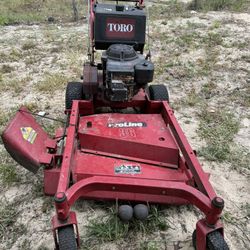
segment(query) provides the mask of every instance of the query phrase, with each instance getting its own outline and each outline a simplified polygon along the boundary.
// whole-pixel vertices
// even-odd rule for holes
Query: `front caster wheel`
[[[59,250],[77,250],[77,244],[74,231],[73,225],[69,225],[64,227],[58,228],[58,236]]]
[[[229,250],[229,248],[221,233],[218,231],[213,231],[207,235],[207,244],[206,249],[209,250]],[[192,236],[192,240],[194,248],[198,250],[196,247],[197,239],[196,235],[196,231],[195,229]]]

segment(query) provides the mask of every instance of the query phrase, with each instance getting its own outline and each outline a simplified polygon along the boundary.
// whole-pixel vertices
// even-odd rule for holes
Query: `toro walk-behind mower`
[[[179,205],[184,204],[193,204],[203,212],[204,218],[198,221],[193,236],[194,247],[199,250],[212,249],[229,249],[223,237],[223,227],[220,220],[220,216],[224,205],[223,199],[217,196],[209,181],[209,175],[203,171],[194,151],[190,146],[169,105],[169,97],[167,89],[164,85],[147,85],[153,80],[154,66],[152,62],[150,53],[143,55],[146,30],[146,16],[142,0],[132,1],[136,4],[118,4],[99,3],[94,0],[88,0],[89,24],[89,61],[84,65],[82,82],[69,82],[66,91],[66,119],[65,126],[56,131],[54,138],[50,138],[24,106],[20,109],[4,131],[2,138],[6,149],[16,161],[30,171],[36,173],[41,165],[44,172],[44,191],[46,195],[54,196],[56,214],[52,219],[52,224],[56,249],[71,250],[77,249],[80,245],[76,214],[71,210],[71,206],[80,198],[98,200],[130,201],[136,204],[133,208],[129,205],[120,205],[118,213],[121,220],[128,221],[134,216],[138,219],[146,219],[148,212],[148,204],[154,203]],[[102,50],[101,62],[96,64],[94,58],[96,50]]]

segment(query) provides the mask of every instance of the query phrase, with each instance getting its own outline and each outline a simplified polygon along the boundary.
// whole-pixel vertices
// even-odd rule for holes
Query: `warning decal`
[[[33,128],[29,127],[22,127],[21,130],[22,135],[24,139],[32,144],[33,144],[36,138],[37,134],[37,133]]]

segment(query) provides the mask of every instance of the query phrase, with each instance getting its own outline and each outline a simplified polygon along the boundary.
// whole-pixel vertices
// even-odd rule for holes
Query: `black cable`
[[[20,110],[17,111],[22,112],[34,115],[35,116],[36,116],[46,119],[55,121],[60,122],[64,124],[67,123],[65,121],[58,119],[46,116],[43,116],[33,112],[22,110],[18,109]]]

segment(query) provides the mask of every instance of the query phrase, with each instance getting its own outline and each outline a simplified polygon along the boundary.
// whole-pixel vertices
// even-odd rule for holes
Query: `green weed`
[[[204,156],[207,160],[223,162],[224,161],[229,162],[232,168],[240,172],[250,169],[250,154],[249,150],[245,148],[234,143],[233,140],[235,135],[238,131],[240,126],[240,121],[230,112],[224,109],[217,110],[212,112],[205,108],[200,114],[200,122],[198,132],[201,138],[205,140],[207,145],[201,148],[199,152],[200,155]]]
[[[4,199],[5,200],[0,200],[1,204],[0,209],[0,240],[5,243],[6,249],[11,249],[13,245],[17,240],[20,236],[24,235],[27,233],[27,229],[25,225],[21,223],[18,223],[17,220],[19,212],[17,209],[17,205],[18,201],[11,202],[11,203]],[[20,248],[23,249],[25,248]]]
[[[12,206],[14,205],[5,200],[1,200],[0,213],[0,239],[4,239],[2,238],[7,235],[7,231],[9,234],[9,229],[13,227],[16,221],[18,213],[16,206]]]
[[[3,65],[2,66],[0,70],[1,73],[4,74],[11,73],[14,69],[15,68],[7,64],[5,64]]]
[[[30,50],[36,48],[36,46],[37,46],[35,42],[31,41],[29,41],[25,42],[22,46],[22,50]]]
[[[227,159],[227,161],[231,163],[232,168],[238,171],[239,172],[243,172],[246,170],[250,170],[250,152],[248,149],[236,144],[232,144],[230,147],[230,154],[228,154]]]
[[[194,1],[190,4],[190,8],[192,9],[206,11],[212,11],[227,10],[240,11],[246,9],[249,5],[249,0],[192,0]]]
[[[200,91],[199,95],[204,98],[207,99],[209,99],[215,95],[217,90],[217,85],[213,82],[210,81],[210,82],[203,84]]]
[[[20,179],[16,171],[16,167],[11,164],[4,164],[0,163],[0,175],[1,183],[6,186],[9,186],[13,184],[14,183],[18,182]]]
[[[162,1],[157,4],[153,4],[149,9],[149,15],[151,20],[162,19],[168,18],[169,19],[180,16],[187,16],[188,14],[187,9],[187,5],[179,1],[175,0],[170,0],[168,1]]]
[[[31,79],[28,77],[22,79],[6,80],[0,82],[0,91],[6,92],[7,91],[11,91],[16,95],[17,95],[22,92],[23,88],[27,85],[27,82]]]
[[[184,100],[182,100],[182,104],[187,105],[191,107],[197,106],[202,100],[200,96],[196,92],[194,88],[191,88],[189,92],[187,94]]]
[[[58,73],[54,74],[46,73],[43,80],[37,83],[36,88],[37,90],[42,92],[49,93],[53,94],[56,90],[64,88],[64,85],[65,87],[68,80],[67,77],[66,77],[61,73],[62,74]]]
[[[88,241],[92,242],[92,244],[98,242],[108,242],[118,240],[125,237],[129,234],[133,234],[136,232],[140,232],[143,234],[149,234],[154,231],[159,230],[163,231],[168,229],[169,227],[162,214],[162,210],[160,212],[156,206],[151,206],[150,213],[146,221],[143,222],[135,219],[127,223],[122,222],[118,217],[114,209],[111,209],[111,213],[105,216],[90,221],[90,224],[88,225],[87,232]]]
[[[142,242],[140,245],[140,248],[138,249],[143,250],[155,250],[162,249],[160,248],[158,243],[154,241],[144,241],[146,242]]]

